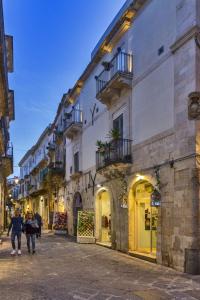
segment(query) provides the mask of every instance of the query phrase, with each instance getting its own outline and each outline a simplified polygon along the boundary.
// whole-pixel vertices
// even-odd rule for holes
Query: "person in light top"
[[[17,237],[18,245],[18,252],[17,250],[18,255],[21,255],[21,235],[23,230],[23,226],[24,224],[23,219],[20,214],[20,211],[18,210],[16,210],[14,215],[11,219],[11,222],[9,226],[7,235],[9,236],[10,230],[11,232],[11,238],[12,250],[11,255],[15,255],[16,253],[16,249],[15,240]]]

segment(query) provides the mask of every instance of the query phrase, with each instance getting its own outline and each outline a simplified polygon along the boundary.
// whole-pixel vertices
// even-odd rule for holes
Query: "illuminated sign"
[[[154,190],[151,195],[151,205],[152,207],[156,207],[160,206],[161,200],[161,194],[156,190]]]

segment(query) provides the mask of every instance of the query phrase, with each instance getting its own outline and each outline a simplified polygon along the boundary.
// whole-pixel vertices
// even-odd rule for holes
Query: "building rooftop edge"
[[[91,54],[91,60],[96,55],[104,41],[105,41],[107,37],[114,28],[121,17],[123,16],[126,11],[131,5],[135,0],[126,0],[126,1],[122,7],[114,18],[113,20],[103,34],[100,39],[97,43]]]
[[[35,144],[35,145],[32,146],[25,154],[20,161],[18,165],[19,165],[19,168],[23,163],[24,162],[25,162],[29,155],[33,153],[38,147],[41,142],[46,134],[48,133],[51,128],[51,124],[49,124],[42,133]]]

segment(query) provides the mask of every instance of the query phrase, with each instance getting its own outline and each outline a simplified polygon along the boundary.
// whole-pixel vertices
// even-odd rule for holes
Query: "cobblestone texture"
[[[25,247],[22,249],[23,255],[20,257],[11,257],[9,240],[6,237],[2,246],[0,246],[0,300],[59,300],[70,299],[87,300],[91,299],[102,300],[112,300],[116,299],[135,300],[145,299],[149,300],[176,299],[182,299],[189,300],[200,299],[200,276],[189,276],[161,266],[136,259],[115,251],[96,245],[82,245],[74,243],[72,240],[50,234],[45,234],[37,245],[37,253],[33,256],[28,254]],[[23,238],[23,246],[26,242]]]

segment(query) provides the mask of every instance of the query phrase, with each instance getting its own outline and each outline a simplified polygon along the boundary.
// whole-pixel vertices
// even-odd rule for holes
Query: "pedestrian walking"
[[[16,249],[15,240],[17,236],[18,248],[17,254],[20,255],[21,255],[21,236],[23,228],[24,222],[23,224],[23,219],[20,214],[20,211],[16,209],[14,217],[11,218],[11,221],[9,226],[7,235],[9,236],[10,230],[11,232],[11,238],[12,250],[11,255],[15,255],[16,253]]]
[[[38,225],[37,221],[34,217],[33,213],[29,212],[27,215],[26,220],[24,226],[24,230],[26,235],[27,243],[28,252],[31,253],[31,245],[32,247],[32,254],[35,254],[35,246],[36,234],[38,229]]]
[[[39,237],[41,237],[41,229],[43,225],[42,218],[38,212],[36,212],[34,216],[37,221],[38,225],[38,229],[36,235],[37,239]]]

